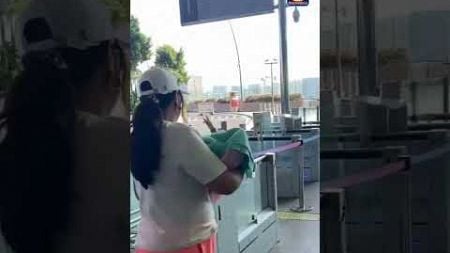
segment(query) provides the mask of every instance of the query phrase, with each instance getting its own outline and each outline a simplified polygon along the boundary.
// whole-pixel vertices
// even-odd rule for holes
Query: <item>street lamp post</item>
[[[242,102],[244,98],[243,95],[243,91],[242,76],[240,60],[239,52],[237,43],[233,27],[230,21],[229,24],[233,38],[236,52],[237,55],[238,67],[240,82],[240,99]]]
[[[267,59],[265,62],[265,64],[269,64],[270,65],[271,73],[271,87],[272,99],[272,103],[271,105],[272,109],[272,113],[275,114],[274,101],[274,91],[273,74],[273,65],[278,63],[276,59],[272,59],[272,60]]]

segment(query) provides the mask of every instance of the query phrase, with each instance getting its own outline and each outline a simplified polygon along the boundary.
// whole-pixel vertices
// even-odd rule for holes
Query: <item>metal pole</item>
[[[288,80],[288,64],[287,49],[286,16],[286,4],[287,6],[286,0],[280,0],[278,5],[279,7],[279,18],[280,40],[280,77],[281,99],[281,109],[283,114],[288,114],[290,111],[289,99]]]
[[[370,145],[371,124],[371,120],[373,120],[368,114],[368,104],[364,100],[365,98],[377,95],[377,56],[375,38],[375,11],[374,0],[356,0],[357,14],[358,43],[359,87],[359,94],[362,100],[359,104],[360,138],[360,143],[361,147],[366,147]]]
[[[405,190],[403,198],[404,200],[404,218],[403,222],[404,240],[404,253],[412,253],[412,212],[411,208],[412,190],[411,161],[411,157],[405,156],[400,158],[406,162],[406,168],[404,172],[405,181]]]
[[[317,121],[317,123],[318,121],[320,125],[320,106],[319,104],[316,108],[316,112],[317,116],[316,114]]]
[[[270,64],[271,70],[271,83],[272,99],[272,113],[275,114],[274,101],[274,90],[273,75],[273,64],[275,63],[271,62]]]
[[[303,145],[298,147],[295,153],[293,161],[294,165],[293,167],[294,171],[295,179],[298,183],[298,190],[299,206],[297,207],[291,208],[291,211],[299,213],[308,212],[313,210],[313,207],[309,206],[306,206],[305,190],[304,183],[304,147]],[[299,135],[297,136],[292,136],[292,141],[301,141],[302,137]]]
[[[235,46],[237,56],[238,66],[239,75],[240,81],[240,99],[242,102],[244,98],[243,95],[243,91],[242,76],[240,60],[239,52],[237,43],[233,27],[230,21],[229,24],[232,34]]]
[[[377,94],[376,90],[377,86],[377,56],[375,38],[375,11],[374,0],[357,0],[357,16],[358,20],[357,24],[358,28],[358,36],[359,80],[359,90],[361,96],[376,96]]]
[[[443,112],[444,114],[448,114],[449,112],[449,82],[450,74],[443,79]]]
[[[336,33],[335,31],[336,54],[336,58],[338,70],[338,87],[337,91],[340,97],[341,95],[342,97],[342,86],[343,82],[341,58],[342,58],[341,53],[340,43],[339,32],[339,17],[338,2],[339,1],[335,0],[335,27]]]
[[[267,59],[265,62],[265,64],[270,64],[271,72],[271,79],[272,101],[272,113],[275,114],[274,91],[273,74],[273,64],[277,64],[277,60],[275,59],[271,60]]]

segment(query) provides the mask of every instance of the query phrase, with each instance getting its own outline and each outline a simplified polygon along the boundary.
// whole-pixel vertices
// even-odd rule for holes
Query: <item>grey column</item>
[[[286,19],[286,7],[287,5],[286,0],[279,0],[279,11],[280,47],[280,77],[281,99],[281,109],[283,114],[287,114],[290,113],[289,96],[288,60],[287,48]]]

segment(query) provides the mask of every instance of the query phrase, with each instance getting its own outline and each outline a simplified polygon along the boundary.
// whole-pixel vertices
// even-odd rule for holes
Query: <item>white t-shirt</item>
[[[217,156],[213,154],[197,132],[184,124],[165,122],[162,134],[162,158],[160,168],[154,184],[145,189],[137,181],[136,186],[140,201],[141,218],[135,248],[159,251],[180,249],[194,245],[211,237],[217,231],[217,225],[214,215],[214,209],[208,191],[205,185],[218,177],[225,171],[226,167]]]

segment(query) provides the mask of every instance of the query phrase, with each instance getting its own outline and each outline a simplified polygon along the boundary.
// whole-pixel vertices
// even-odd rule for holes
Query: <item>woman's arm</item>
[[[181,144],[176,147],[180,149],[178,152],[183,153],[182,167],[186,172],[215,193],[227,195],[232,193],[240,186],[243,176],[239,169],[243,160],[243,155],[237,151],[229,150],[220,160],[203,141],[199,134],[187,127],[181,127],[178,139]]]
[[[227,170],[218,177],[206,185],[208,188],[215,193],[227,195],[231,194],[238,189],[243,179],[243,175],[239,168],[242,164],[243,160],[243,155],[237,151],[231,150],[226,152],[226,153],[221,159],[223,163],[227,166]]]

